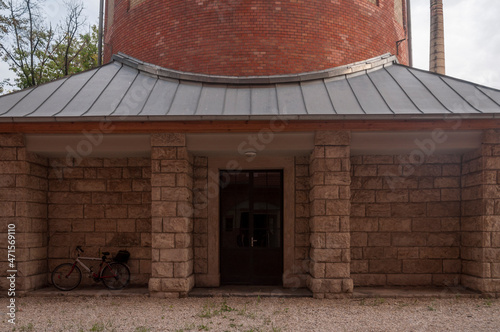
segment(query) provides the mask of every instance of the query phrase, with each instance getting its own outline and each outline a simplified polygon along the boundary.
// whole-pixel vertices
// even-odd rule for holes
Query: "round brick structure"
[[[107,0],[105,43],[105,60],[109,61],[112,54],[122,52],[141,60],[174,70],[215,75],[240,76],[254,76],[292,74],[322,70],[363,60],[387,53],[397,54],[400,63],[408,64],[408,50],[406,21],[406,0],[354,0],[350,1],[330,0],[171,0]]]

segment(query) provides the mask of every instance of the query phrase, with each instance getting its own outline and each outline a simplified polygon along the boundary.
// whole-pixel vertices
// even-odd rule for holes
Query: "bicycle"
[[[95,282],[102,281],[107,288],[113,290],[119,290],[127,286],[130,281],[130,271],[127,265],[119,262],[108,261],[109,252],[102,252],[102,258],[90,257],[80,257],[80,254],[84,252],[80,245],[76,247],[77,257],[73,263],[64,263],[57,266],[52,273],[51,279],[54,286],[58,289],[64,291],[69,291],[79,286],[82,279],[82,273],[77,263],[87,271],[89,278],[93,278]],[[87,266],[80,260],[86,260],[101,261],[99,265],[99,271],[96,272],[92,271],[92,267]]]

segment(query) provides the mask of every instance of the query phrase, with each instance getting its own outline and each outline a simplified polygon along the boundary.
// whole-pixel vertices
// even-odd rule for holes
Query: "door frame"
[[[284,288],[296,287],[293,277],[295,273],[294,268],[295,210],[295,157],[270,157],[266,156],[258,157],[250,161],[243,157],[208,157],[208,230],[208,274],[204,279],[204,287],[220,287],[220,218],[219,209],[220,205],[219,194],[219,171],[224,170],[234,170],[239,169],[246,170],[283,170],[283,277],[282,279]]]
[[[221,175],[223,172],[246,173],[250,174],[271,172],[279,174],[280,183],[279,188],[280,196],[279,217],[278,221],[280,225],[279,228],[279,240],[280,242],[279,251],[274,248],[269,248],[268,255],[272,255],[271,252],[280,253],[279,262],[281,265],[281,270],[280,274],[281,278],[280,286],[283,280],[283,251],[284,247],[283,240],[284,231],[283,226],[283,222],[284,218],[283,214],[284,202],[284,171],[281,169],[262,169],[257,170],[251,169],[242,169],[238,170],[219,170],[219,179],[221,179]],[[240,210],[242,212],[252,213],[254,216],[253,223],[249,217],[249,231],[255,231],[255,215],[258,215],[259,210],[255,209],[252,203],[255,203],[256,199],[255,194],[256,187],[252,186],[249,198],[249,205],[248,209]],[[244,256],[248,255],[252,256],[251,263],[255,268],[256,264],[255,259],[259,257],[262,258],[262,248],[255,248],[256,251],[250,248],[254,246],[251,244],[254,234],[254,232],[250,238],[249,247],[245,249],[243,254]],[[248,272],[254,279],[250,278],[248,281],[234,282],[228,282],[227,285],[237,284],[260,285],[259,281],[256,281],[255,278],[260,280],[264,279],[262,275],[255,275],[255,270],[250,269]],[[223,256],[221,248],[223,242],[223,236],[220,235],[220,245],[219,243],[220,255],[219,260],[221,265]],[[223,218],[220,218],[219,223],[219,234],[224,230]],[[220,197],[224,189],[219,187],[219,203],[221,203]],[[252,179],[249,183],[255,184],[255,176],[252,174]],[[219,216],[222,209],[222,204],[219,205]],[[223,276],[221,276],[221,285],[222,283]]]

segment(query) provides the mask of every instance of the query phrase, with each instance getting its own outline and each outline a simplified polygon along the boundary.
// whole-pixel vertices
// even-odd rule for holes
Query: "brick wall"
[[[405,11],[403,0],[380,0],[375,3],[366,0],[344,1],[311,0],[305,1],[236,0],[232,1],[182,0],[160,1],[120,1],[108,0],[108,14],[105,38],[105,61],[109,61],[112,54],[123,52],[147,62],[177,70],[207,74],[243,76],[289,74],[321,70],[368,59],[386,53],[397,54],[401,63],[408,64],[407,42],[403,42],[397,50],[396,41],[407,38],[399,16],[395,17],[395,12]]]
[[[47,176],[47,160],[26,151],[23,134],[0,134],[0,222],[1,228],[0,251],[2,255],[0,259],[1,274],[0,289],[7,289],[8,283],[5,277],[7,270],[18,270],[16,282],[16,288],[17,294],[46,286],[47,260],[47,206],[46,202]],[[8,254],[7,233],[8,225],[15,225],[15,267],[11,268],[7,261]]]
[[[134,158],[114,159],[88,158],[77,164],[67,165],[65,160],[52,158],[49,176],[48,209],[49,227],[49,266],[51,271],[57,265],[74,257],[74,248],[80,244],[85,250],[84,256],[97,256],[99,251],[109,251],[114,254],[121,249],[126,249],[132,254],[128,264],[131,270],[131,284],[147,284],[151,271],[151,163],[149,158]],[[94,262],[94,271],[98,265]],[[89,279],[83,278],[87,283]]]
[[[353,166],[352,170],[351,249],[351,271],[355,286],[455,285],[460,283],[461,262],[460,257],[460,190],[461,156],[449,155],[429,156],[422,165],[406,156],[356,156],[351,159]]]

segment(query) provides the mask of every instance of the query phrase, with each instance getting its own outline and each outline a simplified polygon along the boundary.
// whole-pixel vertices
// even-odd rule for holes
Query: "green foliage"
[[[43,0],[0,0],[0,58],[9,64],[9,69],[17,76],[14,80],[14,86],[21,89],[41,84],[59,78],[93,68],[97,66],[98,33],[96,25],[89,27],[87,32],[84,31],[85,19],[82,15],[84,4],[79,0],[65,0],[66,16],[55,28],[46,23],[45,14],[40,6]],[[0,78],[0,94],[3,92],[8,83]]]

